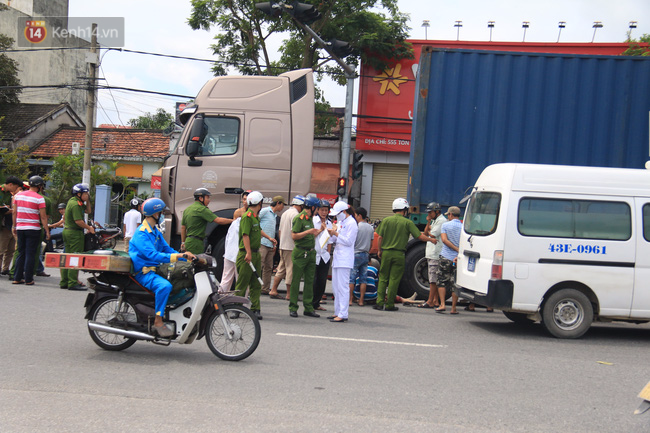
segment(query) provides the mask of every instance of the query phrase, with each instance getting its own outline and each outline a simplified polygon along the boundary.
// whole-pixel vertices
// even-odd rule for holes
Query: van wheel
[[[406,254],[405,259],[405,268],[404,275],[400,284],[399,291],[400,296],[405,297],[410,297],[415,291],[420,299],[428,299],[429,294],[428,265],[425,255],[426,244],[421,242],[409,249]]]
[[[579,291],[574,289],[563,289],[551,295],[544,304],[542,312],[542,322],[544,326],[550,334],[557,338],[562,338],[573,339],[581,337],[589,328],[593,320],[593,307],[590,301],[586,295]]]
[[[513,322],[517,324],[524,325],[529,325],[534,323],[535,321],[529,318],[527,314],[514,312],[503,311],[504,316]]]

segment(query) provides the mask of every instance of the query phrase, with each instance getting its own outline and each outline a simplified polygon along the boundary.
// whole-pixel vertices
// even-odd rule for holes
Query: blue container
[[[650,76],[650,57],[600,56],[437,49],[426,46],[422,51],[417,82],[411,146],[408,201],[422,212],[429,201],[438,201],[444,206],[457,205],[485,167],[498,162],[512,162],[634,168],[643,168],[649,156]]]

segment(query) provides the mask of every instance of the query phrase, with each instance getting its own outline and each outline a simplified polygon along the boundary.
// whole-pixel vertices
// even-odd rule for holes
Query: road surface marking
[[[346,338],[339,337],[321,336],[313,335],[297,334],[279,333],[275,334],[279,336],[296,337],[305,338],[320,339],[333,340],[355,342],[370,343],[385,344],[400,345],[422,347],[441,348],[448,347],[445,345],[440,345],[419,343],[399,342],[395,341],[373,340],[368,339]]]

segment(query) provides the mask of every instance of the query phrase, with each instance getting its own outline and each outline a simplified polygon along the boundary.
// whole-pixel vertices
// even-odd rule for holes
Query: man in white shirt
[[[131,209],[125,213],[123,221],[123,226],[125,245],[125,250],[128,254],[129,248],[129,243],[135,232],[135,231],[142,221],[142,216],[138,208],[140,205],[140,201],[138,198],[134,198],[130,201]]]
[[[426,209],[428,222],[424,232],[428,236],[435,238],[436,243],[428,242],[426,244],[425,257],[428,263],[428,272],[430,291],[428,299],[420,308],[444,308],[446,295],[446,288],[442,292],[442,297],[439,296],[437,274],[440,254],[443,246],[440,236],[442,226],[447,220],[441,212],[441,207],[439,203],[431,202]]]
[[[293,276],[293,264],[291,256],[294,246],[294,242],[291,235],[293,219],[302,211],[305,201],[305,197],[301,195],[296,195],[291,202],[292,206],[283,213],[280,220],[279,233],[280,241],[279,245],[280,251],[280,262],[277,269],[273,285],[268,295],[274,299],[280,299],[278,292],[278,287],[282,279],[285,279],[287,291],[285,299],[290,301],[290,296],[291,284]]]

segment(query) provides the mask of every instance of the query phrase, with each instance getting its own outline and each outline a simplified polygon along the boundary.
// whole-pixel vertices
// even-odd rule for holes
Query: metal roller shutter
[[[408,183],[408,165],[388,164],[374,164],[373,170],[372,181],[371,204],[369,212],[371,219],[380,219],[392,215],[392,203],[395,198],[402,197],[406,199]]]

